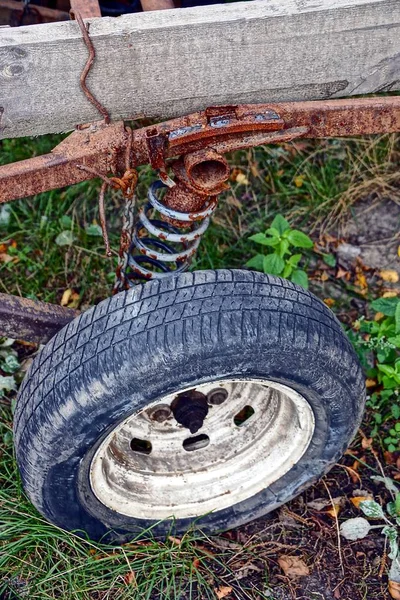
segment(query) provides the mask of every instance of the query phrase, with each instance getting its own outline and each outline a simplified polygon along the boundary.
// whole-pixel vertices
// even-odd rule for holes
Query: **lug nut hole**
[[[243,408],[242,408],[240,412],[235,415],[234,420],[234,424],[239,427],[243,426],[254,414],[254,410],[251,406],[247,405]]]
[[[152,447],[151,443],[147,440],[145,440],[137,438],[133,438],[130,443],[130,446],[133,451],[137,453],[142,454],[148,455],[152,452]]]
[[[197,450],[205,447],[209,445],[210,440],[208,436],[204,434],[199,435],[194,437],[188,438],[183,441],[183,448],[188,452]]]

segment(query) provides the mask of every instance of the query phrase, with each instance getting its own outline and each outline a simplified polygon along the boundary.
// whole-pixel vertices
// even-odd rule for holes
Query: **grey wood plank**
[[[95,95],[106,107],[114,120],[145,117],[168,118],[200,110],[214,104],[249,103],[321,99],[400,89],[400,0],[257,0],[256,1],[125,15],[120,18],[90,19],[90,34],[98,54],[87,84]],[[14,137],[72,130],[75,125],[101,118],[80,89],[79,76],[88,56],[77,22],[62,22],[17,28],[0,28],[0,105],[4,110],[0,125],[0,138]]]

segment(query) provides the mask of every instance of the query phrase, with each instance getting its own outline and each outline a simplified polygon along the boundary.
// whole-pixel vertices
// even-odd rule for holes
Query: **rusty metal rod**
[[[10,338],[22,340],[34,343],[45,343],[51,339],[60,329],[81,313],[76,310],[42,302],[18,297],[2,293],[0,293],[0,337],[4,336]]]
[[[70,0],[70,4],[71,8],[75,13],[79,13],[83,19],[101,17],[101,12],[98,0]]]
[[[133,134],[131,158],[132,167],[153,162],[152,147],[162,147],[166,159],[211,147],[222,153],[267,143],[278,143],[297,138],[315,138],[353,136],[383,133],[400,132],[400,97],[365,98],[291,103],[215,107],[155,125],[135,130]],[[93,124],[82,131],[76,130],[49,154],[7,165],[0,166],[0,203],[83,181],[94,177],[78,167],[84,165],[103,173],[123,173],[125,168],[125,152],[130,138],[121,121],[106,126],[102,123]],[[158,137],[162,138],[162,145],[148,142]]]
[[[175,7],[173,0],[140,0],[143,11],[163,10],[176,8]]]

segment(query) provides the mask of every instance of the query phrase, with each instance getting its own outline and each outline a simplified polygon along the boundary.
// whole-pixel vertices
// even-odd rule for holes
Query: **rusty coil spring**
[[[133,285],[135,279],[163,278],[187,270],[191,260],[199,245],[201,237],[209,226],[210,216],[214,211],[217,205],[217,197],[212,197],[207,200],[203,209],[199,211],[191,213],[182,212],[169,208],[158,199],[157,192],[168,187],[161,181],[155,181],[148,190],[148,202],[139,212],[135,225],[132,243],[130,248],[128,262],[130,272],[127,277],[129,285]],[[177,252],[173,244],[181,245],[183,249]],[[160,218],[153,217],[155,212],[159,214]],[[179,223],[179,228],[171,223]]]

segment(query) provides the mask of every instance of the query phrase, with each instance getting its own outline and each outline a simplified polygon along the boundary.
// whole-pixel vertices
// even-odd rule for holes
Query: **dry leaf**
[[[397,253],[400,258],[400,246],[398,246]]]
[[[373,497],[369,495],[365,495],[367,496],[358,496],[350,498],[350,500],[355,507],[359,509],[360,507],[360,503],[365,501],[368,500],[373,500]]]
[[[398,294],[398,292],[394,290],[390,290],[383,293],[382,296],[383,298],[387,298],[396,297]]]
[[[375,387],[377,385],[377,381],[373,379],[367,378],[366,381],[366,387],[369,388]]]
[[[344,269],[340,267],[339,267],[336,274],[336,278],[347,278],[345,277],[349,275],[349,272]]]
[[[218,588],[215,588],[214,590],[218,599],[219,600],[223,599],[224,598],[229,595],[232,591],[232,587],[228,586],[222,586]]]
[[[399,281],[399,274],[394,270],[381,270],[379,273],[380,278],[385,282],[396,283]]]
[[[16,258],[18,262],[18,257],[7,255],[9,254],[4,253],[0,253],[0,262],[6,263],[13,262],[13,261],[16,262],[15,260]]]
[[[127,585],[131,584],[136,585],[136,579],[135,575],[133,571],[129,571],[124,577],[124,583]]]
[[[304,175],[299,175],[294,178],[294,180],[295,186],[299,188],[302,187],[303,183],[304,183],[305,177]]]
[[[172,536],[168,536],[168,540],[172,542],[172,543],[176,545],[180,545],[182,540],[179,538],[174,537]]]
[[[309,575],[310,573],[309,569],[305,563],[300,557],[294,556],[281,555],[278,559],[278,563],[280,567],[288,578],[295,578]]]
[[[326,511],[326,515],[327,514],[333,518],[336,519],[340,511],[342,505],[333,503],[333,505],[330,509]]]
[[[389,580],[389,587],[388,585],[390,596],[396,600],[400,600],[400,583],[395,581]]]
[[[368,286],[366,278],[363,272],[362,273],[361,271],[356,273],[354,280],[355,286],[356,286],[360,289],[362,293],[366,292],[368,288]]]
[[[329,275],[324,271],[323,271],[320,277],[320,280],[323,282],[327,281],[329,279]]]
[[[375,322],[376,321],[379,321],[385,317],[384,313],[380,312],[377,312],[374,317]]]
[[[73,292],[72,289],[67,288],[63,293],[63,295],[61,301],[61,306],[67,306],[69,302]]]
[[[199,558],[195,558],[192,563],[192,567],[197,570],[200,564],[200,560]]]
[[[361,443],[362,448],[364,449],[368,449],[372,447],[373,439],[372,437],[370,438],[363,437]]]
[[[242,185],[247,185],[249,182],[245,174],[243,173],[238,173],[236,177],[236,182]]]
[[[330,308],[335,304],[335,300],[331,298],[326,298],[322,300],[324,301],[323,302]]]

